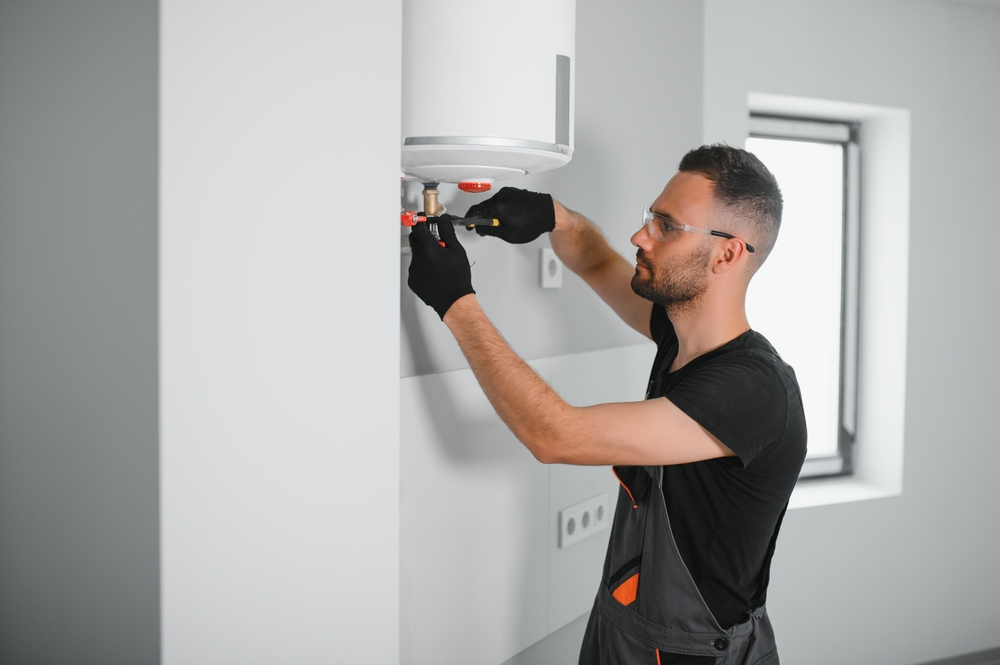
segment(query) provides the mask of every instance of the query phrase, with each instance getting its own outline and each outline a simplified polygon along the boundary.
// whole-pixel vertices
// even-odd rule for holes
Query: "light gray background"
[[[0,663],[154,663],[159,661],[159,608],[157,486],[157,289],[156,277],[157,133],[157,3],[150,0],[110,1],[1,0],[0,5]]]

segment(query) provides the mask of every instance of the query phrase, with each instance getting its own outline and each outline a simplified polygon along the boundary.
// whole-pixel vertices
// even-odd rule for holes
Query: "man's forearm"
[[[490,402],[500,417],[540,462],[551,462],[557,450],[559,436],[564,428],[563,421],[569,417],[572,408],[556,394],[534,370],[515,354],[486,316],[474,295],[468,295],[456,301],[447,312],[443,320],[452,332]]]
[[[595,465],[619,464],[636,465],[682,464],[735,454],[666,398],[645,401],[601,404],[587,407],[575,407],[566,403],[522,360],[511,350],[481,309],[473,293],[454,302],[443,319],[455,336],[485,394],[502,420],[538,460],[544,463]]]

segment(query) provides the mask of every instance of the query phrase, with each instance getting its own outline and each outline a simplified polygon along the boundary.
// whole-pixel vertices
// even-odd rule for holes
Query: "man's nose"
[[[648,249],[650,241],[649,235],[646,232],[646,227],[644,226],[633,234],[630,240],[632,245],[643,249]]]

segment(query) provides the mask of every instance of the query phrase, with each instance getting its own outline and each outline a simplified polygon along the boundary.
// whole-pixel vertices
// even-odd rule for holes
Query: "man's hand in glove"
[[[552,231],[555,227],[555,212],[552,196],[510,187],[505,187],[489,199],[470,208],[466,216],[472,218],[497,218],[501,225],[497,227],[479,226],[474,228],[480,236],[496,236],[509,243],[520,244],[529,242],[537,238],[543,233]]]
[[[438,218],[437,228],[439,236],[444,243],[443,247],[430,231],[427,223],[418,223],[412,228],[409,238],[412,255],[408,277],[408,286],[422,301],[433,308],[442,319],[453,303],[463,296],[475,293],[472,287],[470,267],[466,252],[457,240],[451,215],[444,215]]]

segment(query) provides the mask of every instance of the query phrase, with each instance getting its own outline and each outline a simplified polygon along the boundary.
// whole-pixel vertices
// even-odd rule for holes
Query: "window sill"
[[[789,501],[789,510],[825,505],[836,504],[898,496],[901,492],[852,477],[838,477],[840,478],[810,479],[801,480],[796,486]]]

